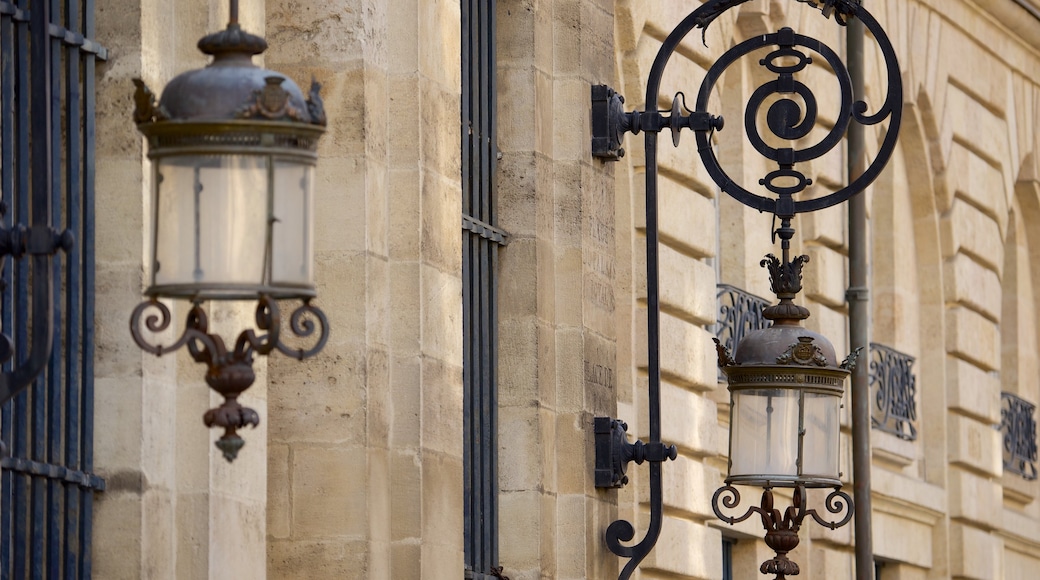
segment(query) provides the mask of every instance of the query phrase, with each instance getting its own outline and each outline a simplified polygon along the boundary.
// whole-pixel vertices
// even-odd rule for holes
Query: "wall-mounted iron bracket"
[[[624,111],[624,97],[605,85],[593,85],[592,90],[592,155],[606,161],[616,161],[625,156],[625,151],[621,146],[624,135],[627,131],[637,135],[642,131],[657,133],[665,129],[671,130],[673,145],[678,146],[682,129],[689,129],[696,132],[709,132],[724,129],[724,118],[700,111],[689,111],[685,106],[683,93],[679,93],[674,97],[672,107],[667,113],[659,111]],[[690,113],[684,115],[684,109]]]
[[[627,426],[625,422],[608,417],[595,417],[594,424],[596,457],[595,484],[596,488],[621,488],[630,481],[626,474],[627,463],[634,461],[638,465],[645,461],[660,462],[667,460],[675,460],[677,456],[677,449],[675,445],[667,446],[660,442],[647,444],[640,440],[630,444],[627,439]]]

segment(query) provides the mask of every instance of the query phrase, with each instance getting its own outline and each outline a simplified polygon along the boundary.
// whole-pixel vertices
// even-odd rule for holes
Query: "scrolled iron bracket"
[[[776,552],[776,556],[762,563],[760,570],[762,574],[776,574],[775,580],[784,580],[787,575],[797,575],[800,571],[797,563],[787,558],[787,554],[799,545],[799,529],[806,517],[810,517],[819,524],[832,530],[847,524],[853,514],[853,503],[851,497],[839,489],[835,489],[827,497],[823,505],[831,515],[844,515],[838,520],[826,520],[814,509],[807,509],[806,487],[799,485],[793,488],[792,505],[782,512],[774,507],[774,495],[770,488],[765,489],[759,506],[751,505],[741,516],[728,516],[722,509],[731,510],[739,506],[741,497],[739,491],[731,485],[725,485],[716,491],[712,499],[712,508],[718,518],[731,525],[744,521],[756,514],[760,516],[765,532],[765,541],[768,547]]]
[[[157,344],[150,342],[143,331],[159,333],[169,328],[172,318],[169,308],[154,297],[144,301],[135,308],[130,319],[130,330],[136,344],[144,351],[159,356],[186,347],[193,359],[208,366],[205,382],[225,399],[221,405],[204,413],[203,420],[206,426],[224,428],[224,433],[215,444],[228,462],[232,462],[245,442],[237,433],[238,429],[259,424],[259,415],[255,410],[241,405],[236,399],[254,383],[255,375],[252,366],[255,355],[266,355],[276,350],[288,356],[302,360],[318,353],[326,344],[329,333],[328,321],[323,312],[306,300],[290,314],[289,328],[295,337],[314,340],[310,348],[292,348],[281,340],[281,317],[276,301],[266,296],[260,296],[254,316],[255,329],[244,329],[236,339],[233,349],[229,350],[221,337],[209,332],[207,316],[200,303],[194,303],[187,313],[183,333],[171,344]]]

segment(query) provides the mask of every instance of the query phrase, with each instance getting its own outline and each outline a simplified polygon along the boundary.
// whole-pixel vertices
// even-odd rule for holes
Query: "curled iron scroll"
[[[862,191],[874,181],[886,165],[894,151],[901,121],[903,92],[898,62],[892,44],[878,22],[859,4],[850,4],[848,16],[860,19],[876,41],[884,58],[888,89],[885,102],[873,113],[868,113],[868,104],[854,95],[848,70],[835,51],[818,40],[798,34],[787,27],[776,33],[757,36],[735,46],[713,64],[701,85],[696,104],[696,112],[707,112],[708,100],[718,81],[727,68],[754,51],[771,46],[778,47],[758,62],[778,77],[758,87],[747,103],[744,125],[748,138],[757,151],[779,166],[758,182],[777,197],[759,196],[732,179],[722,168],[711,145],[711,135],[699,131],[696,136],[700,157],[708,172],[723,191],[749,207],[787,217],[826,208],[842,202]],[[888,119],[889,125],[876,157],[862,175],[846,186],[826,195],[804,200],[794,200],[793,196],[805,191],[814,181],[795,168],[796,164],[818,158],[839,145],[851,121],[865,126],[878,124]],[[758,110],[771,95],[781,95],[768,109],[765,123],[772,134],[782,140],[792,142],[807,136],[816,124],[817,110],[816,98],[808,87],[794,78],[813,62],[813,56],[800,49],[822,56],[835,74],[841,95],[840,107],[834,126],[820,142],[803,149],[770,147],[763,138],[757,123]],[[803,103],[792,99],[796,94]]]

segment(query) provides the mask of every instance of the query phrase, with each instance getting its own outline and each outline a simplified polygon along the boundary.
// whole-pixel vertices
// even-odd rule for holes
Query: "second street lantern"
[[[810,316],[808,310],[791,302],[800,287],[801,268],[805,255],[785,264],[770,254],[762,263],[770,268],[774,292],[780,297],[781,303],[764,309],[763,316],[774,322],[770,327],[749,333],[739,344],[732,356],[719,345],[719,365],[727,376],[731,399],[729,474],[725,483],[771,487],[778,486],[841,487],[838,452],[841,403],[845,382],[856,356],[851,356],[839,365],[832,345],[826,337],[804,328],[800,322]]]
[[[316,295],[313,266],[313,191],[318,142],[326,122],[318,83],[313,81],[307,98],[293,81],[280,74],[256,66],[251,58],[267,49],[266,40],[243,31],[238,21],[238,1],[230,0],[230,22],[225,30],[200,39],[198,48],[213,59],[207,67],[180,74],[169,82],[158,101],[142,80],[136,79],[134,120],[147,141],[152,167],[151,280],[144,293],[149,298],[134,310],[130,329],[139,347],[158,356],[185,346],[196,361],[207,364],[206,383],[226,398],[223,405],[204,414],[205,425],[226,430],[216,444],[230,462],[244,443],[236,429],[259,423],[258,413],[239,404],[236,398],[254,382],[253,358],[276,350],[300,359],[316,354],[327,341],[328,327],[324,314],[309,303]],[[244,330],[230,346],[219,336],[210,334],[203,302],[209,300],[248,300],[256,302],[255,329]],[[178,298],[192,301],[182,336],[170,345],[153,344],[142,330],[160,333],[170,325],[171,313],[159,298]],[[277,300],[299,298],[304,303],[291,314],[288,327],[296,336],[312,340],[309,348],[293,348],[283,342]]]
[[[773,290],[781,301],[763,313],[774,325],[748,335],[731,352],[717,341],[719,361],[727,377],[731,394],[730,467],[726,482],[713,496],[712,509],[723,522],[734,524],[760,514],[767,545],[777,553],[759,569],[779,580],[799,573],[799,566],[786,556],[799,543],[798,531],[806,517],[832,529],[848,524],[855,510],[851,497],[841,490],[842,475],[839,471],[840,411],[845,381],[855,363],[855,353],[839,364],[831,342],[800,325],[810,312],[794,303],[807,257],[790,255],[796,215],[832,207],[860,193],[878,177],[894,151],[899,132],[903,99],[902,79],[895,51],[885,32],[859,0],[798,0],[843,25],[861,22],[880,50],[889,88],[881,105],[868,106],[863,88],[853,78],[838,51],[787,26],[772,33],[754,35],[730,47],[708,68],[700,85],[693,110],[687,109],[684,93],[676,93],[670,110],[658,110],[666,66],[694,30],[700,28],[703,43],[712,21],[750,0],[708,0],[694,9],[662,41],[646,83],[645,110],[625,112],[623,98],[604,84],[592,87],[592,155],[607,162],[623,157],[622,141],[626,132],[644,133],[646,260],[648,441],[627,442],[625,422],[609,417],[596,417],[596,487],[613,488],[627,484],[626,463],[649,461],[649,520],[645,537],[631,545],[636,528],[622,518],[608,525],[604,537],[609,550],[627,561],[617,578],[627,580],[656,544],[664,519],[662,463],[676,457],[676,450],[661,441],[661,389],[658,200],[658,134],[668,129],[677,148],[684,128],[693,131],[702,167],[722,192],[749,208],[773,214],[777,224],[772,236],[781,240],[782,258],[769,255],[762,263],[770,268]],[[833,192],[810,173],[811,162],[829,155],[836,158],[846,134],[879,125],[878,149],[872,163]],[[745,99],[743,120],[733,132],[708,108],[719,82],[731,66],[741,78],[767,78]],[[736,151],[741,128],[746,142],[766,160],[767,173],[750,184],[728,174],[717,153]],[[834,91],[826,102],[832,123],[822,123],[821,104],[808,84],[820,81],[819,71],[829,68]],[[762,501],[738,516],[725,515],[742,503],[736,484],[762,487]],[[824,503],[828,519],[807,503],[807,488],[832,488]],[[793,504],[782,511],[774,508],[774,487],[791,488]],[[749,61],[762,67],[758,74],[747,77]],[[726,93],[725,100],[737,100],[741,95]]]

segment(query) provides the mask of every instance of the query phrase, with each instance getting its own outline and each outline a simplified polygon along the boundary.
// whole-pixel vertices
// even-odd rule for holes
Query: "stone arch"
[[[1030,309],[1029,321],[1023,323],[1021,313],[1015,318],[1020,327],[1017,335],[1027,343],[1017,345],[1018,350],[1028,352],[1031,358],[1040,359],[1040,290],[1040,266],[1040,213],[1040,180],[1037,176],[1035,153],[1025,157],[1015,188],[1015,195],[1008,230],[1011,239],[1011,228],[1014,227],[1020,254],[1018,263],[1026,272],[1017,271],[1019,289],[1026,294],[1026,309]],[[1029,381],[1033,385],[1019,391],[1032,401],[1040,403],[1040,360],[1028,364],[1029,368],[1020,369],[1019,377]]]
[[[942,426],[945,403],[945,384],[943,265],[935,190],[936,186],[926,130],[928,108],[910,102],[904,104],[903,125],[898,146],[891,165],[874,187],[871,201],[873,341],[890,346],[915,358],[914,370],[917,380],[918,444],[914,447],[892,441],[890,457],[898,468],[901,462],[910,475],[937,484],[943,479],[940,471],[929,471],[920,459],[945,444],[941,429],[923,429],[924,424]]]
[[[1002,392],[1024,400],[1035,406],[1040,404],[1040,294],[1035,287],[1040,281],[1040,268],[1035,265],[1040,257],[1040,250],[1036,246],[1040,239],[1040,188],[1035,180],[1021,177],[1016,185],[1007,221],[1006,235],[1004,239],[1004,258],[1001,282],[1001,312],[1000,329],[1001,351],[1000,388]],[[1040,491],[1040,483],[1023,477],[1005,464],[1001,481],[1005,505],[1013,509],[1020,510],[1033,519],[1040,516],[1040,505],[1035,501]],[[1008,409],[1017,408],[1002,397],[1002,424],[1005,405]],[[1035,431],[1032,442],[1036,443]]]

